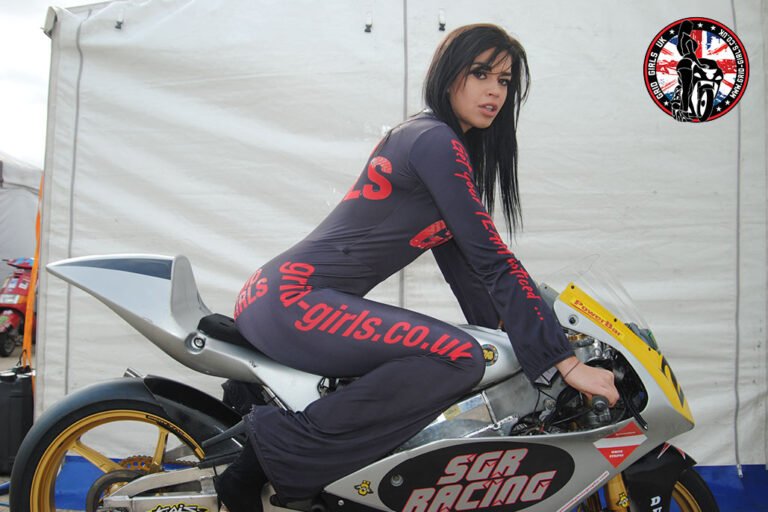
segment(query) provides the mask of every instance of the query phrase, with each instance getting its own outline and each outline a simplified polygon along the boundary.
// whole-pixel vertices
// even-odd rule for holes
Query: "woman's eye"
[[[473,76],[477,78],[482,80],[486,78],[486,72],[481,70],[473,70],[471,73]]]
[[[502,86],[507,87],[509,87],[510,83],[510,79],[500,79],[499,82]]]

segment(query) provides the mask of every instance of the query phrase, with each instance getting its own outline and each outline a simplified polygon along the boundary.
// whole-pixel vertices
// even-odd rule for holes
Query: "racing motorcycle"
[[[34,262],[31,258],[16,258],[3,260],[14,269],[13,273],[6,278],[0,288],[0,356],[5,357],[10,356],[16,346],[22,345],[24,330],[24,322],[28,305],[28,298],[32,267]]]
[[[407,442],[379,460],[332,483],[311,500],[283,504],[267,484],[262,490],[263,510],[329,512],[389,510],[412,512],[488,510],[495,511],[648,511],[712,512],[719,510],[710,490],[693,468],[695,460],[667,441],[694,427],[694,420],[682,389],[651,333],[620,289],[605,282],[590,283],[590,274],[584,271],[558,292],[542,282],[541,294],[554,311],[577,355],[584,363],[609,369],[614,373],[621,400],[611,409],[600,396],[590,401],[556,377],[548,384],[532,384],[524,375],[504,332],[475,326],[461,326],[482,344],[486,365],[485,375],[475,388]],[[52,406],[38,419],[20,447],[11,477],[11,509],[15,512],[38,512],[77,507],[63,504],[61,482],[76,459],[91,468],[78,505],[88,511],[206,512],[220,510],[212,479],[235,459],[246,442],[241,416],[218,399],[179,382],[129,369],[124,377],[84,387]],[[99,299],[172,358],[196,371],[247,383],[259,390],[261,406],[297,411],[322,396],[336,391],[350,382],[330,376],[314,375],[284,367],[258,352],[237,332],[230,318],[212,313],[200,298],[189,259],[182,256],[117,255],[69,259],[48,265],[48,271]]]

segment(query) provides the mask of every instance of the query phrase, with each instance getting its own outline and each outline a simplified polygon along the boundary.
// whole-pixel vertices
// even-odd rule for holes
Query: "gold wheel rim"
[[[680,482],[676,482],[675,486],[672,493],[672,499],[679,507],[681,512],[703,512],[701,508],[692,493]],[[600,512],[603,508],[597,493],[593,494],[581,505],[577,509],[578,512]]]
[[[672,493],[672,499],[680,508],[682,512],[702,512],[702,510],[691,492],[679,482],[677,482]]]
[[[168,434],[172,433],[191,448],[196,456],[201,460],[204,456],[204,452],[197,442],[187,433],[164,418],[150,413],[134,410],[110,410],[93,414],[81,419],[69,426],[50,444],[41,457],[34,474],[30,490],[30,512],[47,512],[55,510],[54,485],[66,453],[72,451],[80,455],[104,472],[106,472],[124,468],[104,455],[83,443],[81,438],[86,433],[99,426],[120,421],[135,421],[156,426],[158,430],[158,437],[153,456],[152,466],[159,469],[162,464],[162,456],[165,450]]]

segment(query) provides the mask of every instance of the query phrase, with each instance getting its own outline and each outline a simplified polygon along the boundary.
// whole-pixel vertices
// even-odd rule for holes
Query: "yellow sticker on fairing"
[[[674,409],[693,424],[693,417],[682,389],[664,356],[658,351],[652,348],[640,338],[618,318],[574,284],[570,283],[560,295],[559,299],[580,313],[607,332],[612,337],[618,341],[637,358],[646,369],[662,390]]]

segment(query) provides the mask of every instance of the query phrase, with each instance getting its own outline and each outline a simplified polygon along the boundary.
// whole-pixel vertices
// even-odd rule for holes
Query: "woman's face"
[[[511,57],[505,53],[500,54],[490,68],[486,63],[492,55],[495,49],[490,48],[476,57],[471,65],[467,77],[459,76],[449,89],[450,104],[454,113],[458,119],[464,133],[472,128],[487,128],[491,125],[505,101],[511,76]]]

